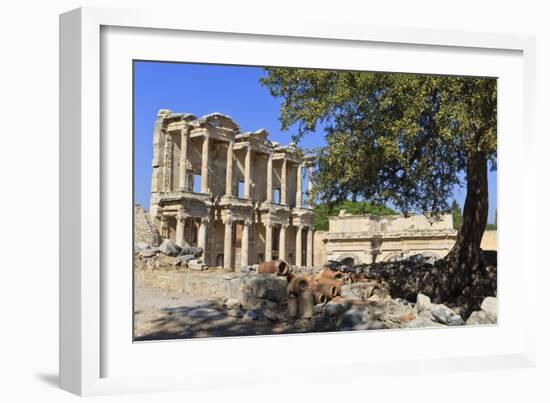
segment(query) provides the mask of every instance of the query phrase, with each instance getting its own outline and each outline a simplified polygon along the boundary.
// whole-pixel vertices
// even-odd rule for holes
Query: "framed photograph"
[[[63,389],[85,395],[270,383],[283,371],[299,371],[302,379],[344,380],[350,370],[358,376],[532,366],[534,362],[534,326],[524,309],[535,302],[535,253],[527,235],[534,232],[531,202],[535,179],[525,175],[533,150],[534,39],[526,36],[371,27],[306,21],[300,25],[219,19],[190,20],[155,11],[91,9],[69,11],[60,18],[61,171],[60,382]],[[513,303],[518,285],[524,290],[522,304]],[[336,355],[326,346],[338,346]]]

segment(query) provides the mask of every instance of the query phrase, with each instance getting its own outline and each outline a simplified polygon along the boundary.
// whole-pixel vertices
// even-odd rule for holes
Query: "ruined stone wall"
[[[414,215],[406,217],[400,215],[384,216],[361,215],[363,216],[347,215],[335,216],[329,218],[329,224],[330,232],[346,232],[350,233],[365,232],[395,232],[429,230],[453,230],[451,214],[445,214],[437,220],[430,220],[423,215]]]
[[[326,247],[326,243],[323,241],[326,237],[327,231],[317,231],[317,229],[314,233],[314,244],[313,248],[314,258],[314,266],[321,266],[327,262]]]
[[[145,243],[149,245],[156,246],[160,244],[161,239],[159,234],[157,230],[151,221],[148,213],[137,203],[134,207],[134,245],[141,243]]]

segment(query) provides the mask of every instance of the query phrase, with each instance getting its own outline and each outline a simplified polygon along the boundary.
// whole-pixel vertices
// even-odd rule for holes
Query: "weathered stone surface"
[[[333,300],[324,305],[322,313],[322,316],[327,317],[331,317],[339,315],[346,311],[346,309],[350,306],[344,301],[335,301]]]
[[[342,316],[341,329],[344,330],[365,330],[368,326],[368,313],[365,309],[351,308],[344,312]]]
[[[185,256],[192,256],[192,258],[198,258],[202,256],[203,252],[203,251],[202,247],[183,246],[180,251],[178,255]]]
[[[241,305],[238,299],[230,298],[224,302],[224,304],[228,309],[232,309],[239,308]]]
[[[139,245],[158,246],[161,241],[158,231],[151,221],[148,213],[137,203],[134,207],[134,245],[135,251],[139,251]]]
[[[365,297],[365,289],[358,283],[352,283],[354,284],[344,285],[341,288],[340,295],[344,298],[351,298],[364,299]]]
[[[168,239],[164,239],[160,245],[159,248],[160,252],[166,255],[171,256],[176,256],[180,253],[181,249],[179,246],[172,241]]]
[[[201,271],[207,269],[207,266],[200,260],[195,259],[193,260],[189,260],[187,263],[188,268],[192,270],[199,271]]]
[[[477,325],[492,324],[496,324],[496,318],[491,318],[491,317],[487,312],[483,311],[474,311],[470,316],[466,322],[466,325]]]
[[[492,321],[496,323],[497,319],[498,302],[497,298],[493,297],[488,297],[483,300],[483,301],[481,305],[481,310],[487,313],[487,314],[491,320]]]
[[[420,312],[426,310],[430,310],[432,306],[431,299],[427,296],[421,293],[420,292],[417,296],[416,303],[416,307],[419,313]]]
[[[272,275],[252,275],[244,279],[244,287],[249,289],[254,297],[258,299],[264,299],[276,302],[282,302],[286,300],[287,292],[287,282],[286,278]]]
[[[446,325],[453,326],[464,325],[465,323],[463,319],[452,310],[448,307],[442,304],[438,304],[440,305],[435,305],[431,307],[431,312],[435,319],[439,322]]]
[[[195,259],[194,255],[182,255],[180,254],[175,260],[173,264],[175,266],[187,267],[189,262],[190,261]]]

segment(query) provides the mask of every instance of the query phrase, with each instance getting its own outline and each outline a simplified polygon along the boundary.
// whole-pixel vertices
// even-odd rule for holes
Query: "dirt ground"
[[[275,322],[264,319],[251,320],[238,317],[228,316],[226,310],[222,305],[222,301],[210,300],[176,292],[168,292],[158,288],[150,288],[136,283],[134,305],[134,337],[136,341],[177,339],[207,337],[222,337],[290,333],[302,331],[304,329],[297,329],[294,324]]]

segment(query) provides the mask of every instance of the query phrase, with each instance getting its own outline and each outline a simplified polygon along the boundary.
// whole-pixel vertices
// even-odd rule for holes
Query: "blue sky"
[[[148,62],[139,62],[134,64],[134,159],[135,163],[134,182],[135,200],[148,210],[151,171],[153,127],[158,109],[169,109],[175,112],[185,112],[200,116],[214,112],[219,112],[231,116],[240,126],[242,131],[252,131],[262,128],[268,129],[270,140],[286,144],[291,141],[292,131],[282,132],[278,118],[280,101],[270,95],[267,89],[259,85],[259,79],[263,74],[262,69],[257,67],[230,66],[197,64]],[[494,222],[496,203],[496,172],[489,172],[489,222]],[[324,135],[320,132],[307,135],[300,141],[299,147],[314,147],[324,145]],[[456,188],[454,197],[462,207],[466,193],[465,189]]]

